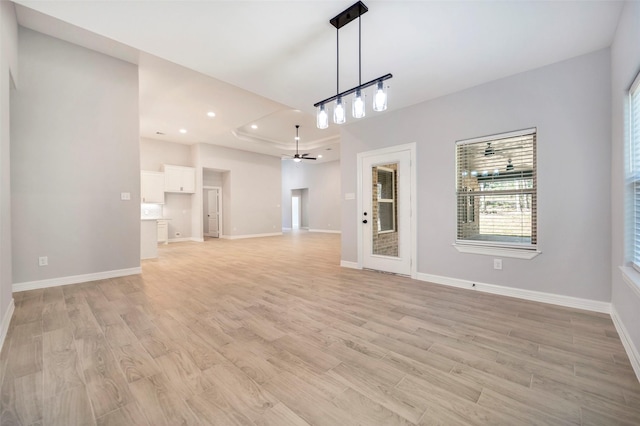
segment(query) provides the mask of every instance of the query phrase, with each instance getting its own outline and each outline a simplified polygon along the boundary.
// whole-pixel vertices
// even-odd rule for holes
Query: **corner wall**
[[[140,185],[138,95],[138,66],[20,27],[18,45],[21,84],[11,100],[11,162],[13,273],[14,290],[69,283],[75,278],[85,281],[110,274],[114,276],[140,272]],[[39,256],[48,256],[49,266],[38,267]],[[130,193],[130,201],[121,201],[122,192]]]
[[[305,161],[298,163],[288,160],[282,162],[282,228],[292,228],[291,199],[291,191],[297,189],[308,188],[309,197],[308,204],[308,226],[311,231],[337,232],[341,231],[340,220],[340,193],[341,189],[340,174],[340,161],[316,163]]]
[[[612,90],[612,98],[611,193],[612,219],[611,223],[612,243],[611,263],[612,299],[612,315],[638,378],[640,379],[640,274],[628,267],[627,255],[632,251],[625,249],[625,175],[624,161],[628,134],[626,130],[627,104],[627,93],[635,77],[640,71],[640,3],[635,1],[627,1],[623,10],[611,50]]]
[[[209,144],[197,144],[192,146],[192,158],[196,167],[196,192],[193,197],[192,210],[192,229],[194,238],[202,240],[203,234],[202,201],[203,197],[203,169],[212,169],[223,172],[223,238],[241,238],[281,234],[281,194],[282,188],[281,159],[277,157],[222,147]]]
[[[357,193],[356,159],[359,152],[414,142],[417,146],[417,272],[425,276],[449,281],[486,283],[513,289],[585,299],[601,307],[611,300],[610,267],[610,144],[611,132],[610,51],[607,49],[499,80],[447,96],[342,127],[341,138],[342,194]],[[540,255],[531,260],[503,258],[503,270],[493,270],[493,256],[459,253],[453,246],[456,234],[455,161],[455,141],[528,128],[538,128],[538,230]],[[342,201],[342,261],[346,264],[357,262],[357,228],[359,224],[356,199]]]
[[[0,349],[2,348],[13,310],[12,283],[12,253],[11,230],[10,141],[10,100],[12,89],[12,82],[17,84],[17,44],[18,40],[17,23],[13,2],[3,1],[0,4]]]

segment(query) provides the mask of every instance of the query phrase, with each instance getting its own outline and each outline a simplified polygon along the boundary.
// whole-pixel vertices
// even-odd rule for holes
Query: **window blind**
[[[537,243],[536,194],[537,183],[536,172],[536,128],[523,131],[456,142],[457,242],[534,249]]]

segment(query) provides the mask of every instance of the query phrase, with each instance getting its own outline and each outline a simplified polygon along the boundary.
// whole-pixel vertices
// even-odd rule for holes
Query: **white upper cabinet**
[[[163,165],[164,177],[164,192],[183,193],[195,193],[195,169],[196,168],[170,165]]]
[[[164,173],[160,172],[145,171],[141,171],[141,199],[142,203],[165,204],[165,178]]]

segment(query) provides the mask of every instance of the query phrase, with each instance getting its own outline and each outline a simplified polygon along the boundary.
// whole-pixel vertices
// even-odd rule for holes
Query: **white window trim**
[[[636,232],[635,225],[635,218],[636,214],[635,209],[636,201],[633,186],[638,181],[637,177],[638,171],[634,170],[633,156],[634,142],[632,139],[632,128],[634,123],[632,122],[631,117],[629,117],[628,124],[628,144],[626,150],[628,156],[627,167],[627,171],[625,174],[625,193],[627,190],[627,186],[631,186],[631,203],[634,207],[634,209],[630,221],[633,225],[627,230],[629,223],[628,221],[625,227],[625,237],[627,237],[630,232],[632,234],[630,238],[633,243],[632,246],[635,247],[635,236]],[[633,93],[634,91],[640,90],[640,73],[638,73],[630,87],[627,94],[628,108],[629,113],[630,115]],[[633,250],[629,253],[631,259],[629,263],[631,267],[635,272],[640,273],[640,266],[635,262],[636,254]],[[637,286],[640,281],[636,279],[634,282]],[[631,278],[631,276],[627,273],[627,277]]]
[[[492,246],[486,246],[470,244],[454,243],[453,246],[458,252],[463,253],[476,254],[499,257],[514,258],[530,260],[542,253],[541,250],[524,248],[512,248]]]
[[[521,247],[515,246],[509,247],[502,242],[491,243],[490,245],[485,245],[481,242],[472,242],[468,239],[463,241],[457,241],[451,245],[459,252],[465,253],[524,259],[530,260],[542,253],[536,246],[532,246]],[[456,145],[461,144],[478,143],[492,141],[497,138],[504,139],[508,138],[528,135],[533,133],[537,135],[537,126],[531,128],[523,129],[505,133],[489,135],[470,139],[465,139],[456,141]]]

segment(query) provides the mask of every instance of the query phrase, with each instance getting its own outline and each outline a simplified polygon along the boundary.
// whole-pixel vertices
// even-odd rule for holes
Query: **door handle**
[[[362,222],[362,223],[367,224],[368,222],[365,218]]]

